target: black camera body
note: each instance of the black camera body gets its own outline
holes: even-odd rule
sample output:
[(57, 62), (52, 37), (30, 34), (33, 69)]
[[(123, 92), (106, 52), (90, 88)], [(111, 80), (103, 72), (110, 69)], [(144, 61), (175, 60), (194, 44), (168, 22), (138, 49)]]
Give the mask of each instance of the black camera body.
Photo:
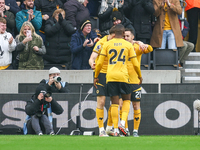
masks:
[(51, 95), (52, 94), (45, 91), (42, 91), (42, 92), (44, 96), (44, 99), (46, 97), (50, 97)]

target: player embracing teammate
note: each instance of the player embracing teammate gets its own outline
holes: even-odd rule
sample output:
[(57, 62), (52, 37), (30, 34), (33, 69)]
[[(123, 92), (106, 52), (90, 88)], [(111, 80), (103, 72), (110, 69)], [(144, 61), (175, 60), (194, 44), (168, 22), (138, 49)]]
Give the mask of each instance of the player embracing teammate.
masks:
[[(130, 102), (132, 89), (130, 84), (128, 70), (127, 66), (128, 62), (129, 59), (132, 64), (137, 74), (139, 80), (139, 84), (143, 83), (142, 82), (142, 78), (139, 64), (137, 60), (135, 52), (131, 43), (124, 40), (124, 34), (125, 30), (123, 26), (124, 25), (119, 24), (114, 27), (115, 33), (115, 37), (111, 40), (107, 42), (103, 45), (103, 49), (102, 49), (98, 60), (95, 69), (94, 81), (94, 85), (97, 89), (96, 84), (98, 84), (99, 79), (98, 78), (99, 74), (104, 62), (104, 60), (107, 56), (108, 62), (108, 63), (106, 79), (108, 95), (109, 96), (111, 97), (111, 101), (112, 103), (110, 108), (111, 114), (111, 118), (113, 123), (114, 129), (114, 136), (119, 136), (119, 129), (124, 135), (128, 135), (127, 134), (125, 127), (125, 123), (127, 119), (130, 107)], [(118, 128), (118, 119), (119, 115), (118, 111), (119, 105), (119, 98), (120, 94), (123, 100), (122, 113), (122, 118), (120, 124)]]

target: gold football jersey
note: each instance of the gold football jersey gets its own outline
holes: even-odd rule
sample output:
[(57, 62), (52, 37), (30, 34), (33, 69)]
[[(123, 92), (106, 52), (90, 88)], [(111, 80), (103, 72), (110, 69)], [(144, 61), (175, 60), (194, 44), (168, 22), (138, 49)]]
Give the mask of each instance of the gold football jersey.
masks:
[[(138, 79), (138, 76), (130, 60), (128, 62), (128, 70), (130, 82), (132, 84), (137, 84), (141, 81)], [(136, 54), (139, 65), (140, 67), (141, 63), (141, 60), (142, 54), (145, 54), (153, 51), (152, 45), (151, 47), (149, 44), (148, 48), (143, 51), (139, 49), (139, 45), (137, 44), (133, 44), (134, 49)]]
[[(106, 44), (108, 36), (107, 34), (106, 36), (105, 36), (97, 42), (93, 50), (94, 53), (95, 51), (98, 55), (96, 59), (95, 58), (95, 63), (96, 65), (99, 58), (99, 56), (101, 52), (102, 48), (105, 42)], [(103, 65), (100, 71), (102, 73), (107, 73), (107, 66), (108, 62), (107, 57), (106, 57), (103, 63)]]
[(99, 71), (100, 70), (102, 65), (105, 58), (106, 56), (108, 59), (108, 64), (107, 73), (107, 77), (106, 75), (107, 82), (122, 82), (129, 83), (129, 76), (127, 67), (128, 59), (131, 59), (132, 63), (136, 66), (138, 66), (138, 71), (140, 78), (141, 76), (141, 71), (139, 74), (139, 66), (138, 61), (137, 61), (135, 52), (133, 49), (133, 45), (125, 40), (121, 38), (113, 38), (113, 39), (105, 43), (101, 52), (99, 60), (98, 60), (95, 72), (95, 78), (98, 77)]

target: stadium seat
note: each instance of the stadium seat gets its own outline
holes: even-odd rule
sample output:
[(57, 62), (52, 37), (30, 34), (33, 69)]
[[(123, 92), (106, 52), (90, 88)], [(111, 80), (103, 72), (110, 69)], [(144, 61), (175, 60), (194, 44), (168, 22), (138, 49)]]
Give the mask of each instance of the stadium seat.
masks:
[(92, 24), (92, 29), (99, 29), (99, 18), (97, 17), (92, 17), (91, 15), (90, 20)]
[(156, 70), (177, 70), (179, 69), (178, 64), (178, 50), (174, 49), (155, 49), (153, 52), (153, 69)]
[(151, 53), (146, 53), (148, 54), (142, 54), (141, 63), (141, 70), (150, 70), (151, 64)]

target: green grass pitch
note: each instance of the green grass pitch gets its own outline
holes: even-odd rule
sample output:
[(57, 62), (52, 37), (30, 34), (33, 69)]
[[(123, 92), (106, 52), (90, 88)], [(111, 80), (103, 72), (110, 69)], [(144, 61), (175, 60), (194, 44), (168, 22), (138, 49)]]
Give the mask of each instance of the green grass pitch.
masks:
[(76, 150), (74, 149), (81, 150), (152, 150), (200, 150), (200, 136), (192, 135), (194, 136), (183, 135), (185, 136), (144, 136), (144, 135), (137, 138), (131, 136), (129, 137), (109, 137), (87, 136), (82, 136), (56, 135), (52, 136), (46, 135), (41, 136), (35, 135), (0, 135), (0, 150), (57, 150)]

